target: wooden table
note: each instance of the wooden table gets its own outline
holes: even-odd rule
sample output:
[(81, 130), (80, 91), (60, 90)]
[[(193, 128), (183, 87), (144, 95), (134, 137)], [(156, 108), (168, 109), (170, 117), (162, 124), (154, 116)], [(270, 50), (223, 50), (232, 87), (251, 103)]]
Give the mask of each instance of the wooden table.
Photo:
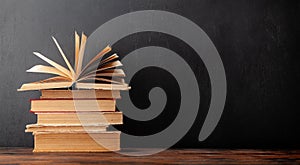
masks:
[[(154, 155), (148, 156), (136, 157), (121, 155), (113, 152), (109, 153), (32, 153), (32, 149), (28, 148), (0, 148), (0, 164), (65, 164), (69, 165), (78, 164), (133, 164), (157, 164), (161, 163), (166, 164), (300, 164), (300, 150), (255, 150), (243, 149), (237, 150), (221, 149), (170, 149)], [(135, 151), (138, 149), (132, 150)]]

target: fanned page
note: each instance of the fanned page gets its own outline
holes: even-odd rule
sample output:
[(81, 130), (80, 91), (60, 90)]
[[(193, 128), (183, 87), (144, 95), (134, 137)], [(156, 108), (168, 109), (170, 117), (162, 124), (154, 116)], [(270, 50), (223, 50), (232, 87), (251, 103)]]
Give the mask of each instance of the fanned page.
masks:
[(124, 79), (120, 78), (117, 78), (115, 77), (112, 79), (100, 77), (89, 77), (91, 78), (82, 79), (85, 80), (92, 80), (97, 81), (95, 80), (100, 81), (108, 83), (125, 84), (124, 83)]
[(52, 38), (56, 45), (60, 53), (68, 67), (70, 72), (71, 72), (72, 78), (74, 81), (75, 77), (75, 73), (71, 65), (65, 55), (59, 44), (55, 38), (53, 36)]
[(63, 77), (59, 76), (56, 76), (58, 77), (53, 77), (39, 81), (40, 83), (44, 83), (57, 82), (71, 82), (71, 80), (72, 79)]
[(128, 90), (131, 88), (126, 84), (121, 84), (123, 85), (115, 84), (105, 84), (89, 83), (82, 83), (78, 82), (80, 83), (76, 83), (76, 88), (83, 89), (94, 89), (111, 90)]
[(23, 84), (19, 90), (18, 88), (18, 91), (22, 91), (35, 90), (48, 89), (63, 88), (67, 88), (71, 86), (72, 84), (72, 82), (51, 82), (47, 83), (35, 82), (36, 83), (31, 83)]
[(64, 73), (58, 70), (57, 68), (48, 66), (41, 65), (37, 65), (27, 70), (26, 72), (39, 73), (53, 74), (68, 78), (68, 77), (69, 76)]
[[(23, 84), (18, 91), (34, 90), (50, 89), (63, 88), (68, 88), (75, 84), (75, 87), (85, 89), (91, 89), (114, 90), (127, 90), (131, 88), (124, 82), (125, 72), (121, 69), (116, 68), (122, 66), (122, 63), (117, 59), (119, 58), (117, 54), (108, 55), (108, 53), (113, 49), (109, 46), (107, 46), (102, 50), (94, 57), (89, 61), (87, 65), (83, 67), (82, 65), (87, 38), (82, 32), (81, 39), (76, 31), (74, 35), (75, 45), (75, 51), (74, 56), (75, 60), (73, 69), (63, 50), (56, 39), (53, 36), (52, 38), (62, 57), (67, 67), (67, 68), (51, 60), (38, 52), (34, 52), (32, 53), (46, 62), (52, 66), (36, 65), (31, 68), (27, 70), (27, 72), (36, 73), (44, 73), (49, 74), (57, 76), (55, 77), (49, 78), (41, 81)], [(101, 59), (106, 56), (108, 56), (104, 59)]]
[(34, 82), (25, 84), (22, 85), (20, 89), (17, 90), (19, 91), (36, 90), (56, 88), (67, 88), (71, 86), (72, 86), (72, 81), (68, 78), (63, 77), (59, 76), (55, 77), (54, 77), (43, 80), (38, 82)]
[(78, 62), (80, 46), (80, 38), (76, 31), (75, 32), (75, 65), (74, 63), (75, 72), (77, 70)]
[(90, 61), (89, 62), (81, 71), (79, 75), (79, 76), (82, 75), (82, 72), (83, 74), (85, 70), (89, 68), (91, 64), (95, 63), (95, 62), (106, 54), (111, 51), (111, 47), (109, 46), (107, 46), (107, 47), (102, 50), (102, 51), (97, 54), (99, 55), (97, 55)]
[[(90, 72), (86, 74), (85, 75), (85, 76), (89, 76), (99, 73), (103, 72), (102, 71), (114, 68), (121, 66), (122, 66), (122, 63), (119, 61), (113, 61), (115, 62), (108, 63), (102, 66), (98, 69)], [(81, 79), (77, 80), (79, 81), (83, 80)]]
[(79, 74), (81, 73), (83, 58), (86, 44), (87, 37), (82, 33), (80, 48), (78, 56), (78, 63), (77, 63), (78, 65), (76, 67), (76, 76), (77, 74), (76, 78), (78, 78)]
[(108, 70), (105, 70), (95, 74), (96, 73), (88, 75), (87, 75), (81, 78), (83, 80), (88, 78), (97, 77), (125, 77), (125, 74), (123, 70), (121, 69), (112, 69)]
[(106, 63), (110, 62), (119, 58), (119, 57), (116, 53), (112, 55), (103, 60), (100, 61), (99, 66), (102, 67), (100, 66)]
[(40, 53), (36, 52), (33, 52), (34, 55), (35, 53), (35, 55), (51, 65), (56, 68), (60, 71), (67, 75), (69, 78), (72, 78), (72, 76), (69, 70), (68, 70), (62, 66), (51, 60), (46, 57)]
[[(118, 63), (112, 63), (113, 61), (118, 61), (118, 56), (115, 54), (114, 54), (110, 56), (105, 59), (100, 61), (98, 65), (98, 68), (94, 68), (90, 66), (90, 69), (89, 70), (85, 70), (81, 76), (79, 76), (79, 79), (82, 79), (83, 77), (92, 76), (90, 75), (95, 75), (96, 71), (98, 74), (101, 70), (102, 71), (113, 68), (123, 65)], [(112, 62), (111, 67), (109, 68), (104, 68), (109, 65), (110, 62), (111, 64)], [(104, 64), (108, 64), (106, 65), (104, 67)], [(88, 72), (89, 73), (84, 73), (84, 72)], [(115, 66), (112, 66), (113, 65)]]
[(121, 69), (109, 69), (111, 70), (107, 70), (101, 71), (102, 72), (96, 74), (97, 78), (99, 76), (103, 76), (118, 77), (125, 77), (125, 74), (123, 70)]

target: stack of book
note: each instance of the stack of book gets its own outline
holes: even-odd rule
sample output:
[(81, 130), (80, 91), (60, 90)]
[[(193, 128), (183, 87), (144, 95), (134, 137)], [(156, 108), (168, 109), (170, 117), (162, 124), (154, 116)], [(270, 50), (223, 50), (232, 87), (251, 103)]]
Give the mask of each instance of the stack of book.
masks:
[[(41, 94), (40, 98), (31, 100), (31, 112), (37, 115), (37, 123), (27, 125), (25, 132), (32, 132), (34, 136), (34, 152), (91, 152), (114, 151), (120, 150), (120, 131), (107, 131), (107, 127), (110, 125), (122, 124), (122, 112), (116, 112), (116, 100), (120, 98), (120, 90), (129, 90), (130, 88), (124, 81), (125, 74), (122, 69), (116, 69), (122, 65), (116, 54), (108, 55), (112, 48), (108, 46), (100, 52), (82, 69), (82, 63), (86, 41), (86, 36), (82, 34), (81, 42), (77, 33), (75, 31), (75, 66), (73, 69), (55, 38), (53, 39), (68, 68), (68, 69), (49, 59), (38, 52), (34, 52), (35, 55), (50, 64), (52, 66), (37, 65), (26, 71), (29, 72), (53, 74), (57, 76), (40, 81), (23, 84), (18, 91), (36, 90), (40, 90)], [(94, 63), (98, 64), (95, 67)]]
[(37, 123), (28, 125), (27, 124), (25, 132), (32, 132), (34, 136), (34, 152), (92, 152), (115, 151), (120, 149), (120, 131), (107, 131), (107, 125), (122, 124), (122, 112), (116, 112), (115, 109), (116, 99), (120, 99), (120, 91), (100, 90), (42, 90), (40, 99), (31, 100), (31, 111), (37, 115)]

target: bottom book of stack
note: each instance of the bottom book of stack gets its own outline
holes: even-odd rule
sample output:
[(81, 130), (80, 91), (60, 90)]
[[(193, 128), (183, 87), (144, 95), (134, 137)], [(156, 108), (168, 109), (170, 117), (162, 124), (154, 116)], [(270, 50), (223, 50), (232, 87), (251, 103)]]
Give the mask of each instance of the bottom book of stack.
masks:
[(34, 136), (34, 148), (33, 152), (95, 152), (116, 151), (120, 150), (120, 131), (106, 131), (106, 126), (91, 126), (69, 125), (55, 125), (31, 124), (26, 126), (26, 132), (32, 132)]

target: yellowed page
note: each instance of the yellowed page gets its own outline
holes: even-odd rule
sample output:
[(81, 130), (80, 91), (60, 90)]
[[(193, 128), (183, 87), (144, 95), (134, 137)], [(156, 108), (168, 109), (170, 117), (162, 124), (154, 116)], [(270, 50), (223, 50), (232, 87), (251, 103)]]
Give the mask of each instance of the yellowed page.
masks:
[(66, 88), (71, 86), (72, 84), (72, 82), (50, 82), (48, 83), (31, 83), (23, 84), (20, 89), (17, 90), (19, 91), (36, 90), (46, 89), (61, 88)]
[(102, 76), (109, 77), (124, 77), (126, 76), (123, 70), (121, 69), (113, 69), (109, 70), (106, 70), (102, 71), (99, 73), (86, 75), (81, 78), (79, 78), (81, 79), (79, 80), (88, 78), (93, 77), (104, 77)]
[(67, 75), (71, 80), (72, 78), (72, 76), (69, 70), (68, 70), (62, 66), (51, 60), (46, 57), (40, 53), (38, 52), (33, 52), (33, 54), (37, 56), (54, 67), (56, 68), (60, 71)]
[(60, 53), (68, 67), (70, 72), (71, 72), (72, 78), (74, 81), (75, 79), (75, 73), (70, 63), (66, 57), (64, 53), (59, 44), (55, 38), (55, 37), (52, 36), (52, 38), (56, 45)]
[(99, 55), (97, 55), (90, 61), (89, 62), (82, 70), (80, 74), (84, 72), (90, 65), (103, 56), (107, 53), (111, 51), (111, 47), (109, 46), (107, 46), (107, 47), (102, 50), (102, 51), (97, 54)]
[(101, 61), (99, 65), (102, 65), (109, 62), (113, 60), (115, 60), (119, 57), (116, 53), (112, 55)]
[[(116, 55), (118, 54), (114, 54), (110, 56), (100, 62), (96, 67), (99, 67), (101, 69), (103, 65), (104, 64), (105, 64), (113, 60), (116, 60), (119, 56)], [(85, 70), (82, 70), (82, 71), (79, 77), (83, 77), (87, 75), (83, 73)], [(90, 67), (91, 69), (88, 70), (93, 71), (97, 70), (97, 68), (92, 69), (91, 66)], [(87, 69), (86, 67), (85, 69)]]
[(89, 77), (87, 78), (78, 80), (78, 81), (89, 80), (97, 80), (106, 82), (110, 83), (123, 84), (124, 83), (124, 79), (118, 78), (109, 79), (101, 77)]
[(78, 60), (80, 45), (80, 38), (76, 31), (75, 32), (75, 65), (74, 69), (77, 70), (78, 64)]
[(108, 63), (102, 66), (101, 68), (94, 71), (92, 71), (84, 75), (89, 75), (96, 74), (98, 72), (113, 68), (117, 67), (122, 66), (122, 63), (119, 61), (113, 61), (115, 62)]
[[(86, 44), (86, 40), (87, 38), (84, 34), (83, 32), (82, 34), (80, 48), (78, 58), (78, 65), (76, 69), (76, 75), (79, 76), (80, 72), (81, 72), (83, 59), (85, 48)], [(78, 78), (77, 76), (76, 78)]]
[(56, 82), (69, 82), (73, 81), (69, 78), (58, 76), (54, 77), (53, 77), (42, 80), (35, 82), (33, 83), (41, 83)]
[(129, 84), (104, 84), (88, 83), (82, 83), (78, 82), (80, 83), (76, 83), (76, 87), (78, 88), (87, 89), (94, 89), (111, 90), (128, 90), (131, 88), (127, 85)]
[(58, 75), (63, 77), (67, 77), (69, 76), (65, 74), (57, 69), (58, 68), (48, 66), (40, 65), (36, 65), (26, 71), (27, 72), (38, 73), (42, 73), (53, 74)]

